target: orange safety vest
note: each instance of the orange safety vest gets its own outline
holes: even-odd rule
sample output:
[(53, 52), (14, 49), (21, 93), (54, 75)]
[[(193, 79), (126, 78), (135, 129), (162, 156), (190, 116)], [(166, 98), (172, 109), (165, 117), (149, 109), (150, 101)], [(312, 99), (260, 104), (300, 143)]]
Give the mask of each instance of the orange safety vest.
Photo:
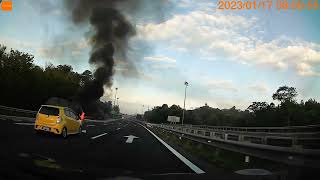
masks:
[(85, 117), (85, 113), (83, 111), (80, 117), (81, 120), (83, 121)]

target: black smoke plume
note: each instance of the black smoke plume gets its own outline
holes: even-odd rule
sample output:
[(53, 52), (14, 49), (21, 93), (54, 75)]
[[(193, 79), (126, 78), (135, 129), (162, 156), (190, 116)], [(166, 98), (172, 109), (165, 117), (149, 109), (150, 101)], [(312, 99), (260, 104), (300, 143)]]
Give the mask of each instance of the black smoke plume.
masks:
[(66, 2), (67, 7), (72, 10), (72, 20), (76, 25), (88, 22), (91, 24), (93, 34), (90, 38), (90, 42), (92, 47), (89, 63), (95, 66), (94, 79), (91, 81), (86, 83), (75, 98), (83, 104), (93, 102), (103, 96), (104, 92), (104, 86), (108, 87), (112, 87), (112, 77), (114, 73), (114, 55), (115, 51), (122, 54), (126, 54), (129, 38), (135, 35), (135, 30), (132, 24), (128, 21), (126, 19), (116, 7), (120, 3), (126, 2), (123, 0), (76, 0)]
[[(93, 74), (94, 78), (84, 84), (84, 85), (75, 96), (72, 100), (80, 103), (85, 109), (92, 109), (99, 100), (104, 94), (104, 87), (110, 88), (112, 85), (112, 78), (115, 70), (114, 69), (115, 64), (119, 63), (126, 65), (126, 74), (131, 76), (133, 74), (139, 74), (139, 72), (136, 68), (135, 64), (136, 58), (132, 57), (127, 57), (127, 53), (129, 49), (129, 41), (136, 33), (135, 27), (133, 24), (143, 19), (157, 21), (162, 20), (164, 16), (164, 9), (168, 10), (169, 5), (168, 0), (66, 0), (65, 3), (66, 12), (70, 13), (70, 18), (73, 24), (80, 27), (84, 25), (90, 24), (91, 28), (90, 32), (88, 32), (91, 49), (89, 63), (95, 67), (95, 70)], [(117, 60), (120, 62), (115, 62), (115, 55)]]

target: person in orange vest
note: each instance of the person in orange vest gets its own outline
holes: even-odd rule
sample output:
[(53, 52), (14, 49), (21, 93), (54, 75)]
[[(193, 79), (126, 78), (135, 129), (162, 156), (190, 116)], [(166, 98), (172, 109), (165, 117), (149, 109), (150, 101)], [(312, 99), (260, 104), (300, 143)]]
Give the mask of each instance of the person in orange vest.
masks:
[(85, 113), (83, 111), (80, 116), (80, 120), (83, 121), (85, 117)]

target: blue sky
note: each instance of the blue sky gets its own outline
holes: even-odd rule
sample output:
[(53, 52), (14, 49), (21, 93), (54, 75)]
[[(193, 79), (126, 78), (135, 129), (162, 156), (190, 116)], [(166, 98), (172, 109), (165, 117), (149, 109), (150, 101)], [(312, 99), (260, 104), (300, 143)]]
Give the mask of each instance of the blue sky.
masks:
[[(320, 73), (320, 10), (286, 11), (279, 11), (274, 8), (269, 11), (258, 10), (242, 11), (220, 11), (216, 9), (217, 0), (169, 0), (171, 7), (160, 20), (151, 19), (146, 16), (132, 19), (137, 29), (137, 35), (130, 40), (130, 50), (128, 54), (138, 70), (138, 74), (124, 75), (121, 63), (117, 62), (114, 80), (114, 87), (119, 87), (118, 96), (120, 105), (125, 112), (135, 113), (147, 108), (165, 103), (183, 105), (184, 81), (189, 81), (188, 94), (186, 105), (188, 109), (201, 106), (207, 103), (211, 106), (230, 109), (233, 105), (244, 110), (252, 101), (263, 101), (272, 102), (272, 94), (280, 85), (287, 85), (296, 87), (299, 94), (298, 100), (313, 98), (320, 100), (320, 83), (319, 79)], [(87, 42), (86, 33), (90, 30), (90, 25), (75, 26), (69, 21), (61, 1), (46, 1), (50, 6), (42, 1), (37, 2), (29, 0), (19, 1), (13, 1), (13, 12), (0, 12), (0, 43), (35, 55), (35, 63), (44, 67), (47, 63), (60, 64), (69, 64), (73, 66), (75, 71), (81, 72), (87, 69), (94, 69), (87, 63), (90, 51), (90, 47)], [(106, 94), (102, 99), (107, 100), (113, 97), (114, 90), (106, 90)]]

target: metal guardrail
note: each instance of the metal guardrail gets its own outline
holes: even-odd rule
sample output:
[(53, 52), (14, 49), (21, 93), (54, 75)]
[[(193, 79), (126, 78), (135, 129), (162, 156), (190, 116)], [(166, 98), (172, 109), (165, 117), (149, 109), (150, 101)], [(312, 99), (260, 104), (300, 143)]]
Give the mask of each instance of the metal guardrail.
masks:
[[(26, 117), (18, 116), (2, 115), (0, 113), (0, 120), (7, 120), (22, 121), (35, 122), (35, 117)], [(90, 119), (84, 118), (86, 119), (82, 122), (88, 122), (105, 123), (111, 122), (115, 121), (120, 120), (122, 119), (115, 119), (99, 120)]]
[(1, 115), (0, 116), (0, 120), (9, 120), (22, 121), (35, 122), (35, 118), (25, 117), (15, 116)]
[[(16, 108), (4, 106), (0, 105), (0, 117), (13, 118), (17, 119), (26, 118), (30, 117), (31, 118), (35, 119), (37, 112), (37, 111), (28, 110)], [(86, 116), (85, 119), (86, 120), (90, 122), (103, 122), (107, 120), (105, 119), (97, 120), (92, 117), (88, 116)]]
[(22, 109), (10, 107), (0, 105), (0, 114), (14, 116), (18, 116), (31, 117), (35, 117), (37, 113), (37, 111), (34, 111)]
[(320, 125), (308, 126), (284, 127), (234, 127), (204, 126), (182, 125), (156, 124), (147, 123), (150, 125), (170, 131), (191, 136), (194, 137), (209, 140), (227, 143), (254, 148), (277, 151), (295, 153), (309, 155), (320, 155)]
[(174, 126), (189, 127), (191, 127), (205, 129), (210, 129), (217, 130), (230, 131), (249, 132), (271, 132), (269, 133), (275, 132), (286, 133), (295, 132), (299, 132), (312, 131), (317, 130), (315, 131), (320, 131), (320, 125), (315, 125), (299, 126), (295, 126), (275, 127), (243, 127), (223, 126), (215, 126), (199, 125), (195, 125), (187, 124), (183, 125), (179, 124), (175, 124)]

